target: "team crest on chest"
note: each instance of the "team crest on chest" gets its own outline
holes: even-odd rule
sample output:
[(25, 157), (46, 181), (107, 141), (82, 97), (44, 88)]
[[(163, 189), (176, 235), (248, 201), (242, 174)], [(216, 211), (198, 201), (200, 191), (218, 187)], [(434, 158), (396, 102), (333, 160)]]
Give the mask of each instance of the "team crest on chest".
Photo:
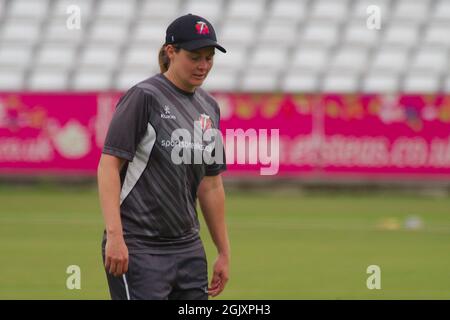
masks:
[(200, 122), (201, 128), (204, 131), (212, 128), (212, 122), (209, 116), (205, 114), (201, 114), (198, 120)]

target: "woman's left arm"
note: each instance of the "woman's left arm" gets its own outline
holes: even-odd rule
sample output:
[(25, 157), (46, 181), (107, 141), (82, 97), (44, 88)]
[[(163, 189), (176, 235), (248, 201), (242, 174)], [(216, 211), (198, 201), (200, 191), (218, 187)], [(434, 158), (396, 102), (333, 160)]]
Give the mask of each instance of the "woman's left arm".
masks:
[(205, 176), (200, 183), (197, 194), (202, 212), (214, 243), (218, 251), (218, 256), (215, 262), (210, 287), (208, 288), (210, 296), (214, 297), (222, 292), (229, 278), (230, 247), (225, 217), (225, 194), (221, 174), (214, 176)]

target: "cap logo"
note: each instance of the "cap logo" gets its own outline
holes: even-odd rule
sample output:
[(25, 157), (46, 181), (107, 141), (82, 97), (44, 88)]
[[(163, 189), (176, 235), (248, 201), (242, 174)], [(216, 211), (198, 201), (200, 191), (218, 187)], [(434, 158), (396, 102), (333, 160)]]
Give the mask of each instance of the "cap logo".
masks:
[(197, 34), (203, 35), (208, 34), (209, 34), (209, 29), (206, 23), (202, 21), (198, 21), (195, 26)]

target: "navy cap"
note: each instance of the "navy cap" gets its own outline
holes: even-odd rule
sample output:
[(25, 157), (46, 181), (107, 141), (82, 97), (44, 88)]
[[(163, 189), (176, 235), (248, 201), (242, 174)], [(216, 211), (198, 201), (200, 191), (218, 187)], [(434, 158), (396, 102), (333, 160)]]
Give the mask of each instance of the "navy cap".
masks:
[(187, 14), (176, 19), (169, 25), (166, 31), (166, 39), (165, 44), (172, 44), (177, 45), (185, 50), (192, 51), (202, 48), (212, 46), (225, 53), (226, 51), (223, 47), (218, 44), (214, 29), (210, 22), (199, 16), (191, 14)]

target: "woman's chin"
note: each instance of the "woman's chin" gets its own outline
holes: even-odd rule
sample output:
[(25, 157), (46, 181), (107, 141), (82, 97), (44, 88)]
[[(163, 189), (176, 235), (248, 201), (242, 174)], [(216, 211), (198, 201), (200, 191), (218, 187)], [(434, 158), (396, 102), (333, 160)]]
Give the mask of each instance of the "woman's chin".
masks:
[(202, 85), (205, 79), (206, 78), (191, 78), (191, 81), (190, 82), (192, 86), (198, 86)]

